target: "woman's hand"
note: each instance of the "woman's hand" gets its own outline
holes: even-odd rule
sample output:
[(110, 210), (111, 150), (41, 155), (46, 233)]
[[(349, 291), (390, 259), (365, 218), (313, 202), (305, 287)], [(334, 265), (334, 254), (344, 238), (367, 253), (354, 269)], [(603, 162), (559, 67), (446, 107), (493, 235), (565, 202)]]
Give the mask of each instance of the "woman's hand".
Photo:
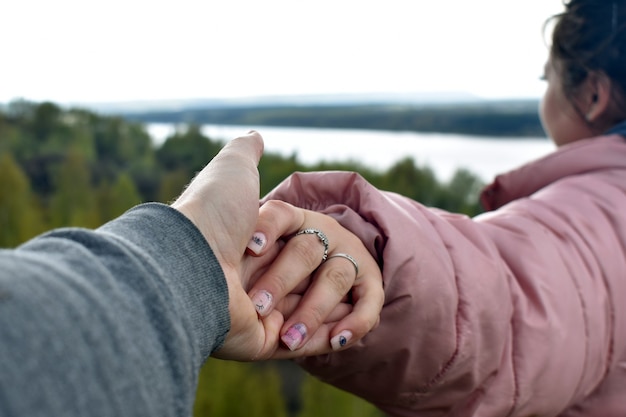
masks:
[[(255, 235), (248, 245), (248, 252), (257, 256), (276, 256), (277, 245), (281, 246), (280, 252), (262, 276), (255, 281), (249, 293), (260, 316), (265, 318), (279, 311), (287, 318), (280, 332), (281, 340), (288, 349), (279, 349), (273, 354), (275, 358), (317, 355), (346, 348), (358, 341), (377, 325), (384, 300), (381, 271), (378, 264), (359, 239), (330, 216), (296, 207), (282, 201), (269, 201), (261, 207)], [(287, 240), (282, 248), (281, 240)]]

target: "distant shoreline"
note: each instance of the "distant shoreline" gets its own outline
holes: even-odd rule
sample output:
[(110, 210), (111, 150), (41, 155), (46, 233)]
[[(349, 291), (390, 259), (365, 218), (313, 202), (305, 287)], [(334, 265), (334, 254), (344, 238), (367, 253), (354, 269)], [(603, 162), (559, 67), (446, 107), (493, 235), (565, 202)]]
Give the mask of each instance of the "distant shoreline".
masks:
[(318, 105), (240, 106), (186, 108), (178, 110), (158, 110), (142, 112), (121, 112), (117, 114), (129, 120), (145, 123), (236, 125), (259, 125), (281, 127), (296, 127), (406, 131), (426, 133), (449, 133), (499, 138), (514, 137), (545, 137), (538, 115), (538, 101), (528, 101), (518, 101), (430, 104), (354, 104), (336, 105), (322, 104)]
[[(315, 100), (295, 97), (262, 98), (239, 100), (186, 100), (166, 102), (145, 102), (71, 105), (62, 105), (60, 107), (86, 109), (99, 114), (119, 117), (144, 124), (159, 123), (182, 125), (257, 125), (279, 127), (323, 128), (426, 133), (457, 134), (472, 136), (489, 137), (496, 139), (546, 137), (538, 115), (539, 99), (494, 100), (462, 99), (453, 102), (444, 98), (438, 101), (421, 101), (401, 96), (394, 99), (387, 97), (359, 101), (354, 97), (342, 97), (334, 101), (319, 96)], [(17, 100), (8, 104), (0, 104), (0, 109), (8, 108), (21, 100)]]

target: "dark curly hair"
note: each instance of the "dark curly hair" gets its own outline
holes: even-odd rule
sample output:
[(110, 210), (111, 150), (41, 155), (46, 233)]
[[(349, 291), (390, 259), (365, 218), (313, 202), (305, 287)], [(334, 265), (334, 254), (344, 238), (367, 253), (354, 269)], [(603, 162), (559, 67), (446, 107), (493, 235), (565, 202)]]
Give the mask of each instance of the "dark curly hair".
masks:
[(572, 101), (580, 86), (591, 72), (604, 73), (611, 81), (614, 107), (611, 111), (611, 118), (616, 122), (626, 119), (626, 0), (571, 0), (564, 2), (565, 11), (549, 19), (546, 24), (554, 22), (550, 54), (551, 58), (558, 63), (558, 69), (563, 85), (563, 89), (568, 98)]

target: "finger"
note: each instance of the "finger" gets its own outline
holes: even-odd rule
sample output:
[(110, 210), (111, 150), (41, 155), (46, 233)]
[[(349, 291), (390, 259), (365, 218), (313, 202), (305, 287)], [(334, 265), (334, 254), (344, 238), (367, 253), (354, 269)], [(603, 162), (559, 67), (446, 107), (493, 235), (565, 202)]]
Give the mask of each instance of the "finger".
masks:
[(293, 351), (283, 346), (276, 349), (270, 359), (289, 359), (320, 355), (330, 352), (328, 340), (330, 336), (330, 331), (336, 326), (336, 322), (329, 322), (321, 325), (318, 329), (300, 349)]
[(317, 237), (307, 236), (299, 236), (289, 240), (266, 272), (255, 283), (249, 292), (258, 312), (262, 316), (269, 314), (272, 310), (274, 302), (279, 300), (301, 285), (302, 281), (307, 281), (312, 272), (316, 270), (321, 262), (323, 249)]
[[(202, 200), (209, 200), (209, 204), (213, 204), (215, 212), (220, 214), (219, 219), (223, 225), (215, 237), (211, 236), (209, 243), (225, 245), (221, 242), (233, 241), (234, 246), (224, 261), (238, 263), (238, 256), (244, 252), (258, 216), (258, 203), (260, 187), (260, 179), (257, 167), (263, 152), (263, 140), (259, 132), (251, 131), (247, 134), (229, 141), (225, 146), (199, 175), (208, 187), (218, 189), (227, 190), (229, 197), (216, 202), (212, 202), (213, 196), (202, 195)], [(213, 241), (219, 239), (218, 243)]]
[[(327, 321), (326, 317), (336, 304), (342, 301), (345, 294), (352, 288), (352, 296), (355, 303), (355, 309), (339, 322), (339, 326), (334, 328), (326, 346), (327, 351), (340, 349), (351, 345), (360, 339), (376, 325), (384, 300), (384, 291), (382, 285), (382, 275), (378, 264), (358, 238), (343, 228), (341, 248), (350, 248), (343, 250), (339, 248), (331, 253), (331, 257), (320, 267), (303, 299), (296, 309), (285, 321), (282, 340), (290, 349), (297, 349), (307, 344), (309, 335), (315, 333), (322, 323)], [(346, 254), (353, 253), (355, 257)]]
[[(358, 298), (354, 307), (345, 303), (338, 305), (328, 317), (326, 322), (319, 326), (316, 332), (297, 350), (293, 351), (286, 348), (278, 348), (272, 357), (274, 359), (283, 359), (326, 354), (332, 351), (344, 350), (350, 347), (378, 325), (380, 321), (380, 312), (384, 299), (384, 292), (380, 281), (376, 279), (367, 279), (361, 287), (355, 290), (360, 295), (354, 295), (355, 299)], [(286, 317), (298, 307), (298, 299), (289, 300), (288, 305), (281, 308)], [(344, 317), (337, 322), (338, 317)]]
[(353, 287), (352, 292), (354, 307), (351, 313), (347, 315), (332, 329), (330, 337), (330, 347), (335, 351), (344, 349), (350, 346), (359, 340), (377, 326), (380, 320), (380, 315), (384, 302), (384, 289), (382, 285), (382, 275), (373, 274), (364, 277)]
[[(257, 167), (263, 152), (264, 145), (262, 137), (258, 132), (251, 131), (246, 135), (241, 136), (228, 142), (208, 164), (195, 178), (173, 205), (183, 203), (188, 199), (201, 193), (202, 187), (216, 181), (223, 183), (231, 182), (237, 184), (241, 187), (241, 177), (252, 178), (258, 183), (258, 174)], [(250, 176), (242, 176), (242, 171), (252, 171)], [(258, 184), (256, 188), (258, 193)]]
[[(329, 352), (329, 345), (328, 343), (330, 332), (335, 326), (338, 320), (349, 314), (353, 308), (352, 304), (345, 303), (341, 303), (328, 315), (327, 320), (309, 340), (306, 345), (297, 351), (291, 351), (283, 345), (272, 346), (272, 349), (264, 350), (272, 355), (268, 357), (266, 355), (264, 359), (284, 359), (323, 354)], [(288, 295), (276, 305), (275, 309), (269, 316), (262, 319), (263, 324), (270, 319), (273, 319), (272, 332), (276, 331), (276, 325), (284, 323), (284, 320), (278, 321), (284, 317), (288, 317), (296, 308), (302, 297), (298, 295)], [(281, 341), (276, 334), (273, 340)]]
[[(181, 212), (197, 226), (214, 250), (220, 264), (236, 264), (240, 256), (243, 252), (254, 229), (258, 215), (259, 177), (257, 166), (263, 151), (263, 139), (257, 132), (251, 132), (227, 143), (224, 147), (193, 180), (171, 206)], [(228, 198), (219, 197), (227, 194)]]
[[(302, 298), (302, 296), (294, 294), (290, 294), (277, 303), (275, 307), (275, 310), (281, 313), (287, 320), (297, 308)], [(332, 322), (336, 323), (351, 313), (354, 307), (352, 304), (343, 301), (335, 306), (331, 313), (327, 315), (325, 324)]]
[[(330, 217), (322, 214), (296, 208), (284, 202), (271, 202), (265, 217), (268, 222), (266, 229), (271, 241), (282, 235), (292, 234), (305, 226), (313, 225), (328, 234), (329, 253), (345, 252), (355, 255), (357, 260), (362, 260), (361, 271), (357, 271), (349, 256), (334, 258), (323, 264), (315, 274), (315, 279), (306, 291), (301, 303), (285, 323), (281, 337), (284, 343), (292, 349), (298, 349), (307, 344), (311, 337), (324, 322), (328, 322), (327, 317), (342, 300), (353, 284), (360, 284), (360, 277), (368, 277), (363, 287), (367, 299), (375, 300), (370, 308), (360, 308), (359, 313), (346, 322), (349, 326), (355, 325), (354, 332), (349, 328), (334, 329), (332, 337), (339, 339), (339, 347), (353, 343), (361, 338), (376, 323), (384, 297), (380, 270), (376, 262), (360, 240)], [(324, 250), (318, 235), (310, 234), (292, 237), (270, 268), (255, 284), (249, 293), (261, 317), (272, 311), (273, 305), (296, 288), (316, 269)], [(325, 350), (330, 351), (331, 344), (328, 338)], [(335, 246), (335, 242), (341, 242), (341, 247)]]
[(265, 334), (263, 345), (258, 355), (250, 360), (265, 360), (271, 358), (277, 350), (281, 349), (279, 337), (280, 328), (284, 322), (284, 316), (278, 311), (276, 310), (262, 320), (257, 320), (258, 324), (263, 327)]
[[(254, 285), (249, 293), (261, 316), (268, 314), (273, 307), (274, 300), (278, 301), (297, 287), (303, 288), (302, 284), (321, 263), (329, 241), (324, 242), (320, 236), (313, 234), (304, 234), (289, 239), (269, 269)], [(270, 201), (260, 208), (257, 226), (264, 230), (263, 241), (264, 249), (262, 255), (272, 248), (281, 237), (292, 236), (304, 227), (308, 211), (296, 208), (288, 203), (277, 201)], [(329, 223), (330, 217), (319, 215), (325, 218), (318, 223)]]
[(285, 202), (276, 200), (270, 200), (260, 207), (255, 231), (247, 247), (247, 252), (251, 255), (256, 256), (264, 254), (279, 238), (296, 233), (300, 228), (304, 222), (304, 212)]
[(232, 140), (227, 143), (211, 162), (215, 162), (216, 165), (230, 165), (233, 159), (243, 158), (249, 161), (245, 163), (251, 163), (255, 168), (258, 164), (263, 153), (264, 145), (262, 137), (258, 132), (251, 130), (245, 135), (243, 135)]
[(231, 319), (231, 327), (220, 350), (213, 353), (213, 356), (224, 359), (247, 361), (269, 358), (279, 346), (279, 336), (284, 320), (282, 314), (276, 310), (262, 321), (260, 320), (246, 293), (237, 287), (229, 288), (229, 311)]
[(258, 257), (244, 256), (242, 259), (240, 273), (241, 285), (247, 293), (257, 281), (269, 268), (280, 252), (283, 245), (278, 244), (274, 246), (262, 256)]
[[(189, 188), (183, 193), (196, 194), (196, 198), (205, 204), (210, 203), (216, 206), (218, 210), (229, 210), (219, 217), (225, 224), (225, 230), (231, 232), (240, 230), (242, 223), (252, 228), (258, 216), (258, 202), (260, 186), (259, 174), (257, 167), (263, 151), (263, 138), (256, 132), (252, 131), (248, 134), (239, 137), (228, 142), (222, 149), (198, 175)], [(214, 196), (207, 196), (205, 189), (227, 189), (232, 197), (215, 201), (209, 200)], [(242, 236), (242, 252), (249, 239), (249, 232)], [(240, 213), (239, 217), (230, 215), (233, 211)]]
[(309, 336), (315, 333), (320, 326), (326, 321), (329, 315), (351, 288), (356, 278), (354, 267), (350, 262), (341, 262), (333, 257), (320, 266), (311, 285), (301, 300), (294, 313), (285, 323), (281, 339), (290, 350), (297, 350), (309, 340)]

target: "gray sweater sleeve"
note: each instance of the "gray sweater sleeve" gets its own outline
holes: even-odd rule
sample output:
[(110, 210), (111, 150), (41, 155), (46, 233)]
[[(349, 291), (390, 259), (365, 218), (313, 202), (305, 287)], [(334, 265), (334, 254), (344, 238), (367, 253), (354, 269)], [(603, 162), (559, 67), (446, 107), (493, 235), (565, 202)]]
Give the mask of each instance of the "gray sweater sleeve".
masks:
[(191, 416), (199, 368), (209, 355), (222, 344), (230, 325), (228, 310), (228, 289), (221, 269), (211, 249), (197, 228), (179, 212), (165, 205), (151, 203), (138, 206), (117, 219), (94, 231), (79, 229), (60, 229), (38, 237), (15, 249), (0, 251), (0, 416)]

